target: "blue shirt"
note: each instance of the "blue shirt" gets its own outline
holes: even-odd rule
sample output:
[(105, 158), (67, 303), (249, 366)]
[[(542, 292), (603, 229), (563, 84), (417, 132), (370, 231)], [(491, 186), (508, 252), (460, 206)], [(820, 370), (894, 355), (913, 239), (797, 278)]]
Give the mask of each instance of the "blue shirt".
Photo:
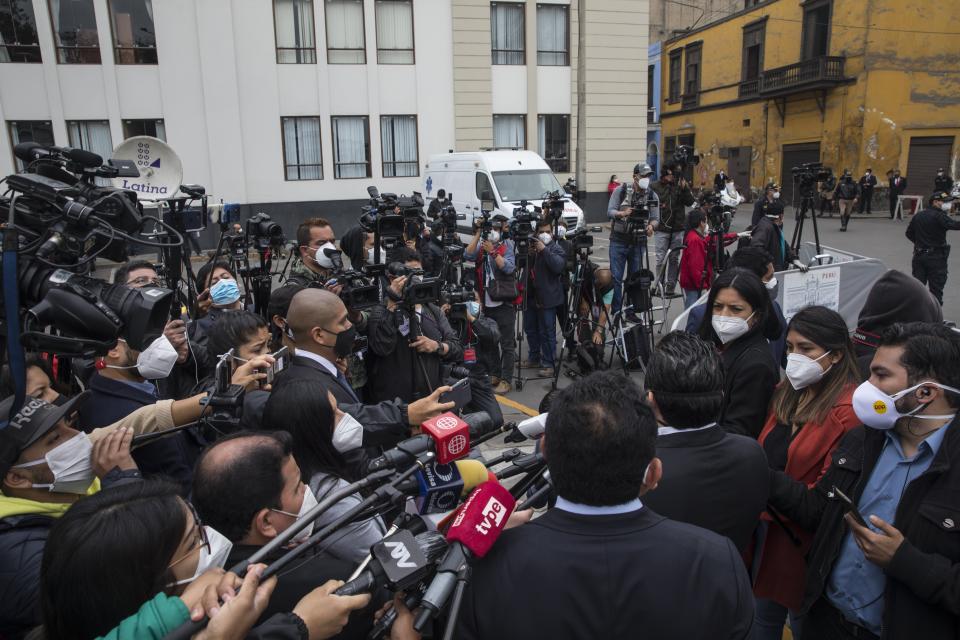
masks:
[(142, 382), (124, 379), (119, 381), (138, 389), (154, 397), (158, 396), (156, 385), (152, 381), (146, 380)]
[[(886, 579), (883, 569), (866, 559), (854, 540), (853, 534), (848, 531), (845, 536), (840, 554), (829, 579), (826, 594), (831, 603), (850, 621), (879, 636), (881, 631)], [(871, 515), (875, 515), (893, 525), (899, 502), (909, 483), (922, 475), (929, 467), (943, 441), (948, 425), (944, 425), (920, 443), (917, 453), (911, 458), (906, 458), (897, 434), (892, 430), (886, 432), (886, 441), (858, 504), (859, 511), (867, 521)], [(879, 531), (871, 525), (872, 530)]]

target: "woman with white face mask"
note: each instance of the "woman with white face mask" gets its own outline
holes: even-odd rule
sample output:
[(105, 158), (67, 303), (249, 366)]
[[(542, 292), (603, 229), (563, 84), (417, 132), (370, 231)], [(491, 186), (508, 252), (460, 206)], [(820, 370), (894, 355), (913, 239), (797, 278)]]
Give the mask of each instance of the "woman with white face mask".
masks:
[[(331, 493), (340, 489), (359, 478), (357, 466), (362, 452), (364, 433), (362, 425), (350, 415), (339, 410), (332, 394), (318, 394), (314, 383), (305, 380), (286, 383), (270, 394), (263, 415), (263, 428), (269, 430), (286, 430), (292, 435), (294, 457), (309, 488), (320, 503)], [(333, 537), (327, 540), (327, 553), (352, 563), (361, 562), (366, 556), (371, 546), (382, 539), (386, 529), (380, 517), (376, 516), (344, 527)], [(360, 494), (352, 494), (334, 505), (315, 521), (313, 530), (318, 531), (361, 502)]]
[(725, 271), (716, 278), (708, 296), (705, 313), (698, 332), (701, 338), (715, 345), (721, 354), (725, 372), (724, 398), (718, 423), (730, 432), (744, 434), (754, 438), (759, 435), (767, 414), (768, 405), (779, 376), (779, 367), (773, 358), (768, 341), (777, 338), (781, 328), (764, 285), (754, 273), (734, 267)]
[[(821, 306), (812, 306), (802, 310), (790, 320), (786, 339), (787, 351), (786, 379), (776, 388), (766, 423), (759, 438), (771, 467), (810, 487), (814, 486), (830, 463), (832, 453), (844, 435), (860, 424), (853, 407), (852, 398), (858, 379), (858, 369), (847, 326), (839, 313)], [(762, 521), (763, 549), (754, 589), (757, 602), (753, 639), (764, 640), (782, 637), (785, 617), (790, 616), (792, 633), (798, 637), (803, 622), (796, 616), (802, 601), (806, 567), (804, 556), (814, 535), (782, 516), (783, 526), (776, 524), (766, 512)]]

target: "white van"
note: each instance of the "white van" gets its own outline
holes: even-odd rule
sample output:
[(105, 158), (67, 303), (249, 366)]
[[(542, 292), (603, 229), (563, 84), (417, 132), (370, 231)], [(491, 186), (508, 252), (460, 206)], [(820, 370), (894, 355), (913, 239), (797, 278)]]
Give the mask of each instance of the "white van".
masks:
[[(481, 196), (486, 190), (492, 193), (496, 203), (493, 215), (500, 214), (512, 219), (514, 209), (523, 200), (540, 207), (545, 194), (559, 191), (563, 193), (562, 187), (545, 161), (536, 152), (521, 150), (497, 150), (491, 151), (465, 152), (431, 155), (426, 166), (424, 189), (428, 201), (436, 198), (437, 190), (442, 189), (450, 196), (458, 214), (463, 214), (463, 219), (458, 224), (464, 232), (471, 232), (474, 218), (481, 214)], [(565, 203), (562, 219), (569, 232), (584, 226), (584, 213), (576, 203), (570, 201)]]

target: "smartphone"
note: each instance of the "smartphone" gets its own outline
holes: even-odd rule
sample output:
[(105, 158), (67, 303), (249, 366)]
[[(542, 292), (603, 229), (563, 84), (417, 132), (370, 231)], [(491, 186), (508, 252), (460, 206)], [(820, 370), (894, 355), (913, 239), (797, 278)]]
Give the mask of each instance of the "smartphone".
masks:
[(835, 497), (844, 503), (845, 510), (852, 515), (855, 521), (860, 525), (867, 528), (868, 526), (865, 520), (859, 512), (858, 509), (851, 499), (847, 496), (834, 485), (831, 490)]
[(461, 409), (472, 400), (472, 396), (469, 378), (463, 378), (455, 383), (450, 391), (442, 393), (439, 398), (439, 403), (455, 402), (455, 407), (451, 410), (456, 411)]
[(266, 373), (266, 378), (261, 380), (259, 384), (261, 389), (268, 385), (272, 384), (276, 375), (282, 371), (288, 366), (291, 359), (288, 347), (284, 347), (270, 355), (274, 358), (274, 363), (272, 367), (261, 372)]

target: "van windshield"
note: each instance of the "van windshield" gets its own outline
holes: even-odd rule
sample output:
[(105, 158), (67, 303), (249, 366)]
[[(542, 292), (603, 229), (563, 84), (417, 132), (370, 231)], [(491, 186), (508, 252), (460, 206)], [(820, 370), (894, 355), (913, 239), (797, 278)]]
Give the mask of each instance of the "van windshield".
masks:
[(537, 170), (505, 171), (492, 173), (498, 191), (503, 201), (517, 202), (523, 200), (531, 201), (543, 199), (546, 194), (563, 189), (552, 172), (547, 169)]

